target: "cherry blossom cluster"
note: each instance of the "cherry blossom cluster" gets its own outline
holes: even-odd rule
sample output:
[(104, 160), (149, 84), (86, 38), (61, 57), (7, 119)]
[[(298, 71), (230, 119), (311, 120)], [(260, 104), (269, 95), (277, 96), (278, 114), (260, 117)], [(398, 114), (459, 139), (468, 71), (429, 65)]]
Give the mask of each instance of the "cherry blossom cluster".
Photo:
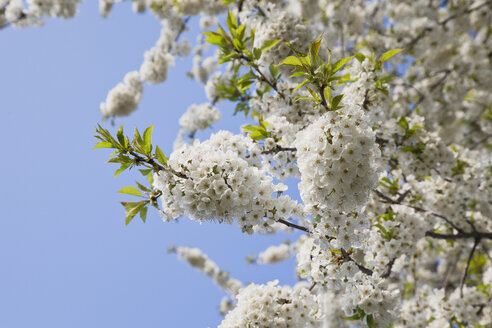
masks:
[(237, 296), (237, 306), (227, 314), (222, 322), (218, 327), (223, 328), (247, 327), (248, 326), (261, 328), (274, 327), (298, 327), (302, 328), (313, 327), (321, 327), (321, 311), (319, 302), (316, 296), (312, 294), (304, 284), (297, 285), (293, 288), (289, 286), (277, 286), (278, 281), (274, 281), (263, 285), (252, 284), (240, 290)]
[(364, 113), (360, 107), (348, 104), (342, 109), (335, 112), (328, 112), (297, 134), (295, 144), (297, 151), (297, 158), (301, 179), (299, 186), (301, 197), (310, 212), (314, 214), (325, 209), (338, 209), (347, 212), (360, 210), (367, 202), (370, 191), (376, 186), (379, 168), (376, 161), (380, 155), (380, 151), (375, 142), (375, 134), (368, 125)]
[(155, 187), (162, 192), (161, 198), (164, 212), (168, 220), (182, 216), (186, 216), (193, 220), (215, 220), (228, 223), (236, 222), (244, 232), (263, 231), (268, 232), (277, 220), (302, 215), (302, 209), (297, 202), (286, 196), (275, 197), (274, 193), (285, 191), (285, 186), (281, 184), (274, 184), (272, 178), (257, 167), (259, 162), (259, 148), (249, 138), (223, 131), (213, 135), (210, 139), (201, 143), (197, 140), (191, 145), (184, 144), (171, 154), (168, 163), (173, 172), (164, 172), (156, 177)]

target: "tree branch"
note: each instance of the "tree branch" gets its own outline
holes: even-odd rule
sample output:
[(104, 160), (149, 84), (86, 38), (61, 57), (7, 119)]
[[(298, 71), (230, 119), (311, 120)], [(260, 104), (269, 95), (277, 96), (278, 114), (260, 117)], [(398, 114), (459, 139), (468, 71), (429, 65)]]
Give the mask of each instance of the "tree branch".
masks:
[(340, 249), (342, 256), (342, 258), (346, 261), (355, 263), (355, 264), (359, 269), (362, 272), (367, 275), (372, 276), (373, 272), (373, 271), (369, 269), (358, 263), (350, 257), (350, 255), (345, 251), (346, 250), (342, 248)]
[(297, 149), (292, 147), (282, 147), (278, 145), (277, 144), (274, 148), (267, 150), (261, 152), (261, 154), (268, 154), (277, 153), (281, 151), (289, 151), (293, 152), (297, 151)]
[(431, 231), (425, 231), (425, 236), (437, 239), (455, 240), (462, 239), (467, 239), (471, 238), (480, 239), (492, 239), (492, 233), (488, 232), (481, 232), (477, 231), (471, 232), (462, 232), (455, 234), (444, 234), (438, 233)]
[(480, 242), (480, 238), (475, 238), (473, 246), (469, 254), (467, 262), (465, 269), (461, 278), (460, 285), (460, 297), (463, 298), (463, 289), (466, 279), (468, 272), (469, 267), (472, 259), (477, 246)]
[(293, 223), (285, 220), (283, 219), (278, 219), (277, 222), (281, 223), (289, 227), (300, 230), (301, 231), (308, 232), (306, 233), (311, 233), (307, 228)]

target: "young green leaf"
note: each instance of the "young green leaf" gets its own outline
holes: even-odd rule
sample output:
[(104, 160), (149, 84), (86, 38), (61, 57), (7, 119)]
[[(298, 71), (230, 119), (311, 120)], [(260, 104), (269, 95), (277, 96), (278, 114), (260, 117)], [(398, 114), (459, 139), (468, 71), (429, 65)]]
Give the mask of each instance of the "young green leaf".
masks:
[(142, 195), (140, 191), (134, 187), (128, 186), (127, 186), (118, 191), (118, 193), (132, 195), (141, 197)]
[(125, 224), (128, 225), (135, 216), (143, 207), (149, 203), (149, 202), (150, 201), (146, 200), (145, 201), (133, 202), (121, 202), (121, 203), (125, 208), (125, 212), (126, 216), (125, 220)]
[(145, 224), (147, 215), (148, 207), (145, 206), (141, 208), (139, 213), (140, 213), (141, 220), (142, 220)]
[(114, 178), (115, 178), (121, 173), (131, 166), (130, 164), (122, 164), (120, 168), (119, 169), (115, 171)]
[(365, 60), (366, 56), (359, 52), (355, 54), (354, 57), (361, 63)]
[(110, 142), (108, 142), (102, 141), (98, 143), (91, 149), (102, 148), (117, 148)]
[(156, 157), (159, 162), (164, 165), (167, 165), (168, 158), (164, 155), (163, 151), (158, 147), (160, 146), (156, 146), (156, 150), (155, 151)]
[(321, 36), (310, 44), (309, 51), (309, 55), (311, 63), (313, 63), (313, 64), (317, 62), (318, 55), (320, 47), (322, 41), (323, 35), (321, 35)]
[(121, 145), (126, 148), (127, 146), (127, 141), (123, 134), (123, 123), (118, 130), (117, 133), (117, 138)]
[(143, 176), (146, 176), (150, 173), (152, 173), (152, 169), (139, 169), (139, 170)]
[(403, 48), (398, 48), (400, 49), (396, 49), (390, 50), (382, 54), (380, 58), (378, 60), (381, 64), (388, 60), (390, 58), (402, 51), (405, 49)]
[(144, 142), (143, 147), (146, 153), (150, 153), (152, 150), (151, 140), (151, 136), (153, 129), (153, 125), (151, 125), (144, 131), (143, 140)]
[(283, 60), (279, 65), (286, 65), (290, 66), (303, 67), (303, 66), (299, 58), (294, 56), (289, 56)]
[(147, 192), (152, 192), (151, 190), (138, 182), (136, 182), (137, 187), (141, 190)]
[(307, 78), (306, 80), (305, 80), (295, 87), (292, 91), (292, 93), (299, 89), (300, 88), (310, 82), (309, 81)]
[(272, 64), (269, 65), (269, 71), (271, 75), (274, 79), (277, 78), (278, 72), (279, 74), (278, 66), (272, 63)]
[(331, 73), (329, 74), (333, 75), (334, 74), (339, 70), (353, 58), (355, 57), (353, 56), (349, 56), (351, 57), (346, 57), (339, 60), (333, 64), (331, 68)]
[(144, 143), (142, 138), (137, 128), (135, 126), (134, 137), (134, 142), (135, 142), (142, 147), (143, 147)]
[(368, 324), (368, 328), (377, 328), (377, 327), (372, 314), (371, 315), (367, 315), (366, 320), (367, 326)]
[(228, 27), (231, 32), (235, 31), (238, 27), (237, 21), (236, 18), (233, 13), (229, 10), (228, 12), (228, 16), (226, 22)]
[(337, 110), (342, 107), (340, 106), (339, 105), (344, 96), (343, 94), (340, 94), (334, 97), (333, 98), (331, 105), (331, 110)]
[(305, 53), (298, 49), (288, 42), (285, 42), (285, 46), (286, 45), (299, 56), (306, 56), (306, 53)]
[(226, 40), (223, 36), (218, 33), (211, 31), (208, 31), (201, 33), (208, 37), (204, 40), (208, 43), (219, 46), (219, 47), (223, 48), (227, 47), (227, 43)]
[(268, 51), (269, 50), (275, 46), (281, 40), (275, 39), (271, 40), (268, 40), (264, 42), (261, 48), (261, 51), (264, 52)]
[(268, 137), (269, 137), (269, 133), (266, 130), (266, 126), (267, 125), (263, 124), (259, 126), (249, 125), (242, 127), (243, 131), (250, 132), (250, 138), (254, 140), (262, 140)]
[(317, 102), (317, 99), (310, 97), (303, 96), (299, 96), (294, 98), (294, 102), (298, 102), (300, 100), (310, 100), (316, 102)]
[(301, 76), (308, 76), (309, 74), (305, 72), (296, 72), (294, 73), (290, 76), (288, 77), (291, 78)]

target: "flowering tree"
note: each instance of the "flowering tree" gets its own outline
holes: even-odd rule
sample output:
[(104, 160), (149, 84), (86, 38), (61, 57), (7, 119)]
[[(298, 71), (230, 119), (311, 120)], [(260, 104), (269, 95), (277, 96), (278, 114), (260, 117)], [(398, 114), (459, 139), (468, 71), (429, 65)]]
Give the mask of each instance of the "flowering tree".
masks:
[[(150, 10), (162, 24), (162, 32), (154, 47), (145, 53), (140, 70), (128, 73), (99, 107), (105, 119), (129, 115), (138, 107), (145, 84), (162, 83), (175, 60), (190, 54), (190, 42), (180, 38), (190, 20), (197, 16), (203, 31), (194, 45), (192, 77), (203, 85), (210, 102), (191, 105), (179, 121), (180, 131), (168, 156), (151, 140), (152, 126), (128, 138), (121, 126), (115, 134), (98, 125), (96, 148), (113, 148), (109, 162), (119, 164), (116, 174), (137, 166), (149, 183), (124, 188), (119, 192), (143, 198), (139, 201), (124, 202), (127, 224), (138, 215), (145, 221), (148, 207), (155, 207), (167, 222), (184, 216), (192, 220), (236, 224), (247, 234), (302, 231), (297, 243), (272, 246), (251, 260), (259, 264), (274, 263), (295, 256), (299, 283), (294, 286), (243, 284), (221, 270), (199, 250), (179, 246), (173, 249), (179, 257), (207, 275), (230, 295), (219, 305), (225, 317), (219, 327), (474, 327), (492, 327), (492, 147), (492, 1), (478, 0), (351, 1), (325, 0), (131, 0), (135, 11)], [(28, 0), (25, 8), (22, 0), (0, 0), (0, 27), (41, 25), (45, 16), (74, 17), (79, 0)], [(194, 135), (222, 118), (218, 107), (224, 100), (235, 104), (236, 112), (254, 119), (258, 123), (242, 126), (243, 135), (220, 131), (201, 141)], [(284, 194), (288, 187), (280, 182), (288, 178), (297, 179), (300, 202)], [(101, 15), (108, 16), (116, 0), (100, 0)]]

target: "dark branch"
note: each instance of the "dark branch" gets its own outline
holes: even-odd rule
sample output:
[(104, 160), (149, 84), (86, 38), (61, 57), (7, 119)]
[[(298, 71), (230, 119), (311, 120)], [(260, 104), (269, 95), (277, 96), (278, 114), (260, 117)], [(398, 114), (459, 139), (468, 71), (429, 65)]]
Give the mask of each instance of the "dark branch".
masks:
[(289, 227), (303, 231), (309, 233), (311, 233), (307, 228), (293, 223), (285, 220), (283, 219), (278, 219), (277, 222), (281, 223)]
[(475, 251), (477, 246), (480, 242), (480, 238), (476, 238), (474, 242), (473, 246), (469, 254), (467, 262), (465, 269), (461, 278), (460, 285), (460, 297), (463, 298), (463, 289), (466, 279), (468, 272), (469, 267)]
[(388, 278), (390, 276), (392, 268), (396, 259), (396, 257), (394, 258), (392, 258), (388, 264), (387, 264), (385, 269), (381, 275), (381, 278)]
[(298, 150), (296, 148), (288, 147), (282, 147), (278, 145), (277, 144), (274, 148), (260, 152), (263, 154), (268, 154), (277, 153), (281, 151), (289, 151), (293, 152)]
[(431, 231), (426, 231), (425, 236), (437, 239), (455, 240), (462, 239), (467, 239), (471, 238), (480, 239), (492, 239), (492, 233), (488, 232), (481, 232), (477, 231), (471, 232), (462, 232), (455, 234), (444, 234), (438, 233)]
[(372, 276), (373, 272), (373, 271), (369, 269), (358, 263), (350, 257), (350, 255), (344, 250), (346, 249), (341, 248), (340, 250), (343, 258), (345, 261), (350, 262), (350, 261), (354, 263), (358, 267), (360, 271), (367, 275)]

